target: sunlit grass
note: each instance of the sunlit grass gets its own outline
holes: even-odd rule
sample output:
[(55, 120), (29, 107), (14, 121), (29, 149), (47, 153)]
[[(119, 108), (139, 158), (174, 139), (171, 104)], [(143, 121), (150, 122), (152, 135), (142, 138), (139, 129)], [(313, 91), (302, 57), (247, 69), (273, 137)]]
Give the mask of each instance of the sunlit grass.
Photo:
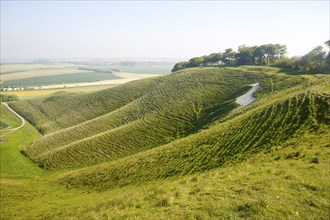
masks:
[[(253, 80), (259, 80), (264, 83), (257, 95), (258, 100), (246, 107), (236, 111), (232, 111), (223, 118), (206, 118), (210, 124), (184, 138), (178, 136), (169, 140), (172, 143), (99, 165), (85, 168), (81, 170), (68, 168), (52, 171), (42, 169), (21, 154), (31, 143), (40, 141), (42, 136), (34, 127), (29, 124), (9, 135), (0, 147), (0, 173), (1, 219), (329, 219), (330, 201), (329, 197), (330, 153), (329, 82), (322, 76), (310, 76), (306, 82), (299, 77), (278, 76), (274, 73), (268, 74), (273, 77), (271, 82), (268, 75), (255, 73), (257, 78), (245, 79), (243, 86)], [(50, 123), (62, 115), (68, 119), (76, 117), (83, 121), (90, 121), (89, 115), (98, 118), (106, 112), (116, 111), (126, 105), (142, 113), (141, 106), (132, 104), (148, 91), (156, 99), (162, 96), (160, 103), (144, 97), (142, 100), (148, 108), (163, 106), (164, 97), (173, 95), (170, 90), (178, 90), (186, 87), (169, 87), (169, 92), (164, 92), (168, 84), (166, 79), (161, 78), (156, 84), (149, 80), (135, 82), (108, 90), (79, 95), (59, 94), (42, 99), (18, 102), (16, 107), (22, 112), (26, 108), (26, 118), (29, 112), (38, 116), (37, 111), (43, 112), (45, 118), (35, 117), (35, 123), (39, 126), (43, 123)], [(171, 118), (165, 121), (157, 121), (148, 116), (133, 126), (144, 131), (135, 137), (131, 131), (121, 138), (128, 140), (145, 141), (147, 137), (142, 135), (164, 123), (170, 124)], [(217, 90), (204, 90), (193, 93), (189, 90), (185, 90), (179, 95), (186, 98), (185, 92), (190, 91), (189, 95), (195, 99), (206, 100)], [(78, 103), (85, 103), (85, 112), (73, 114), (77, 109), (70, 112)], [(181, 99), (182, 106), (170, 108), (177, 114), (189, 106)], [(204, 68), (205, 72), (197, 69), (187, 70), (186, 75), (201, 73), (205, 74), (212, 69)], [(177, 79), (199, 80), (201, 76)], [(198, 112), (200, 105), (193, 105), (194, 114)], [(168, 105), (176, 104), (178, 100), (170, 99)], [(221, 107), (211, 110), (221, 115)], [(93, 149), (88, 149), (83, 153), (92, 155)], [(62, 100), (67, 106), (57, 108)], [(129, 95), (136, 91), (140, 92), (137, 97)], [(119, 116), (128, 116), (127, 112), (123, 111)], [(81, 122), (72, 120), (67, 125)], [(185, 112), (180, 116), (186, 116), (190, 112)], [(149, 91), (151, 85), (158, 85)], [(170, 84), (177, 81), (169, 79)], [(124, 90), (126, 96), (120, 96)], [(163, 91), (163, 96), (157, 94)], [(173, 123), (174, 128), (179, 123)], [(216, 82), (213, 78), (209, 82)]]
[(6, 94), (11, 95), (15, 95), (19, 97), (21, 99), (25, 99), (36, 98), (41, 96), (45, 96), (52, 95), (56, 93), (62, 92), (73, 93), (86, 93), (93, 92), (110, 88), (111, 88), (117, 85), (104, 85), (106, 86), (101, 85), (99, 86), (89, 86), (83, 87), (65, 88), (55, 89), (35, 90), (30, 90), (14, 91), (10, 91), (3, 93)]

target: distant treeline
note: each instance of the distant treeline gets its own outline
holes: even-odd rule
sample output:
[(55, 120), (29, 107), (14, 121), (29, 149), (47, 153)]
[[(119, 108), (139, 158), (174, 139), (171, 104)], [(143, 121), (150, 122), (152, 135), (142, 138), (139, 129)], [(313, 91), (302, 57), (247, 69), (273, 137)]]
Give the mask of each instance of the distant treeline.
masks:
[[(230, 48), (226, 49), (224, 53), (213, 53), (207, 56), (196, 57), (184, 62), (177, 63), (171, 71), (174, 72), (183, 69), (192, 67), (215, 66), (220, 65), (233, 66), (246, 65), (267, 66), (271, 66), (294, 70), (295, 71), (300, 72), (321, 73), (319, 72), (330, 73), (330, 55), (324, 51), (322, 45), (315, 48), (307, 54), (301, 57), (294, 57), (290, 58), (286, 57), (287, 49), (286, 45), (274, 44), (265, 45), (249, 47), (244, 45), (239, 47), (237, 52)], [(330, 40), (324, 43), (330, 48)]]

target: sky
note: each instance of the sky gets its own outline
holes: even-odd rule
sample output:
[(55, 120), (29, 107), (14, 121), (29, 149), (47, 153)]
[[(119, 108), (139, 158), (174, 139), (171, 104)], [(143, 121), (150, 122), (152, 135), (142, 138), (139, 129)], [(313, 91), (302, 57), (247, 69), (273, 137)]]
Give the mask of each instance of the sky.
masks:
[(165, 58), (185, 59), (217, 52), (222, 52), (227, 48), (237, 49), (241, 45), (252, 46), (273, 43), (283, 44), (287, 45), (289, 56), (306, 54), (316, 46), (321, 45), (330, 38), (329, 27), (329, 14), (330, 6), (328, 0), (324, 1), (48, 1), (11, 1), (1, 0), (1, 62), (8, 60), (32, 59), (107, 58), (116, 58), (161, 59)]

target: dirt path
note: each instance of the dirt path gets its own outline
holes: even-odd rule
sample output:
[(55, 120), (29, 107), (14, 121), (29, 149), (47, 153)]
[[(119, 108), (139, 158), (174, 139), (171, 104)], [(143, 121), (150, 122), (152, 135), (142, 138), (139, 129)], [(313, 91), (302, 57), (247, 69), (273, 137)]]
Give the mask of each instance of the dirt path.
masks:
[(236, 99), (236, 102), (241, 105), (240, 106), (239, 108), (241, 108), (249, 104), (255, 100), (257, 98), (253, 97), (253, 93), (257, 91), (259, 87), (259, 83), (254, 83), (256, 84), (252, 84), (253, 88), (246, 93)]
[(21, 125), (15, 128), (10, 129), (6, 129), (6, 132), (8, 132), (2, 135), (0, 135), (1, 138), (21, 128), (25, 125), (26, 122), (24, 118), (17, 113), (10, 107), (9, 107), (7, 103), (3, 102), (0, 102), (5, 106), (14, 114), (20, 119), (22, 123), (21, 124)]

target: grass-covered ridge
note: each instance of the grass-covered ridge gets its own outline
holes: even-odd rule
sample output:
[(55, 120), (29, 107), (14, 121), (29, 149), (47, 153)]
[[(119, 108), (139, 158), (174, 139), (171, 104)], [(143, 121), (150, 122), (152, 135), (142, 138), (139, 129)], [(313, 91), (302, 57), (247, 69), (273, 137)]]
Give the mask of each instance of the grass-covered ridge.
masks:
[(141, 182), (149, 180), (193, 173), (200, 172), (242, 159), (261, 151), (269, 149), (273, 146), (278, 145), (298, 135), (306, 130), (324, 132), (322, 125), (326, 126), (325, 132), (329, 127), (329, 95), (310, 92), (304, 92), (266, 107), (260, 108), (213, 127), (207, 130), (153, 150), (143, 152), (130, 157), (78, 171), (68, 175), (58, 181), (71, 186), (92, 187), (100, 190), (113, 187), (119, 185), (125, 185), (134, 182)]
[[(304, 79), (297, 77), (282, 76), (242, 71), (238, 69), (210, 68), (203, 69), (190, 69), (171, 75), (157, 78), (150, 81), (139, 97), (120, 107), (105, 114), (82, 123), (48, 135), (32, 144), (24, 153), (43, 168), (59, 168), (94, 164), (101, 161), (118, 159), (132, 154), (160, 146), (194, 133), (202, 128), (206, 128), (213, 121), (223, 117), (236, 107), (235, 98), (247, 91), (252, 83), (260, 82), (261, 86), (259, 97), (301, 83)], [(63, 97), (51, 97), (43, 100), (46, 106), (49, 99), (54, 100), (50, 104), (57, 103), (60, 109), (67, 96)], [(112, 96), (112, 91), (117, 92), (121, 87), (102, 91)], [(77, 106), (82, 106), (82, 112), (87, 112), (84, 103), (80, 104), (76, 102)], [(89, 102), (103, 102), (95, 98)], [(39, 107), (30, 102), (31, 108)], [(112, 100), (111, 104), (116, 106), (116, 100)], [(77, 99), (74, 95), (71, 99)], [(50, 114), (45, 111), (45, 115)]]
[(328, 141), (330, 133), (314, 133), (306, 132), (267, 151), (255, 154), (246, 161), (200, 173), (179, 177), (140, 183), (101, 192), (100, 197), (87, 205), (77, 208), (68, 209), (50, 214), (51, 218), (77, 219), (81, 218), (112, 219), (249, 219), (320, 219), (325, 220), (329, 218), (329, 191), (330, 183), (328, 178), (329, 168), (330, 147)]
[(19, 114), (23, 116), (43, 134), (52, 132), (75, 125), (102, 115), (120, 107), (139, 97), (148, 86), (149, 80), (148, 79), (137, 82), (131, 82), (121, 86), (115, 87), (110, 90), (103, 90), (87, 94), (72, 94), (66, 95), (60, 94), (51, 96), (44, 98), (37, 98), (30, 100), (26, 100), (11, 104), (11, 107), (15, 109)]
[[(1, 219), (298, 219), (329, 219), (329, 163), (330, 149), (328, 141), (330, 137), (329, 119), (330, 91), (328, 76), (322, 75), (286, 76), (277, 69), (260, 67), (241, 67), (224, 69), (210, 68), (187, 69), (168, 78), (150, 79), (146, 85), (139, 87), (139, 80), (135, 86), (143, 90), (139, 96), (116, 108), (107, 105), (108, 111), (91, 115), (89, 119), (81, 121), (42, 136), (28, 123), (22, 128), (6, 136), (6, 141), (0, 145), (1, 168), (0, 173), (1, 204), (0, 209)], [(175, 125), (174, 119), (168, 117), (163, 120), (153, 111), (155, 106), (162, 106), (161, 111), (167, 110), (166, 115), (173, 113), (168, 109), (181, 98), (167, 100), (168, 104), (153, 101), (147, 105), (143, 105), (145, 111), (140, 107), (146, 100), (162, 98), (175, 94), (171, 89), (190, 91), (189, 96), (206, 100), (217, 99), (217, 103), (209, 106), (190, 105), (194, 107), (204, 107), (193, 125), (200, 125), (195, 130), (166, 139), (169, 143), (151, 147), (154, 149), (140, 148), (135, 152), (124, 154), (120, 157), (104, 158), (99, 160), (97, 165), (82, 160), (82, 169), (78, 167), (65, 169), (49, 170), (42, 169), (19, 152), (23, 150), (29, 152), (32, 148), (41, 150), (46, 149), (53, 151), (51, 147), (43, 148), (41, 141), (58, 146), (54, 138), (65, 141), (65, 132), (69, 133), (68, 139), (78, 137), (80, 132), (90, 136), (92, 141), (90, 147), (75, 149), (88, 157), (96, 155), (91, 147), (106, 139), (101, 139), (104, 132), (99, 135), (94, 135), (93, 130), (104, 129), (104, 125), (115, 127), (109, 129), (110, 133), (118, 132), (117, 137), (126, 129), (140, 128), (143, 132), (139, 133), (126, 133), (127, 142), (132, 144), (128, 149), (135, 146), (132, 141), (135, 137), (141, 143), (146, 143), (152, 139), (145, 133), (164, 126)], [(207, 86), (195, 85), (193, 79), (199, 79), (201, 73), (207, 79), (212, 69), (215, 76), (227, 74), (233, 77), (223, 77), (226, 84), (215, 84), (210, 93), (217, 92), (222, 85), (230, 85), (241, 77), (246, 81), (240, 85), (242, 90), (231, 89), (235, 91), (233, 97), (247, 90), (251, 80), (257, 79), (261, 86), (256, 94), (257, 100), (243, 108), (225, 111), (222, 107), (232, 102), (234, 98), (218, 100), (218, 96), (202, 93), (198, 96), (179, 83), (169, 88), (169, 92), (158, 95), (169, 83), (185, 76), (184, 81), (203, 92)], [(58, 94), (52, 106), (59, 106), (60, 101), (78, 97), (95, 97), (90, 94), (80, 95), (72, 95)], [(61, 157), (66, 158), (65, 151), (58, 150), (58, 158), (48, 159), (52, 164), (61, 163)], [(186, 98), (178, 108), (191, 103), (191, 98), (184, 93), (180, 94)], [(177, 112), (189, 118), (191, 112), (182, 108)], [(31, 103), (23, 102), (25, 107), (39, 109)], [(72, 116), (69, 104), (60, 111), (67, 111)], [(45, 117), (44, 123), (53, 123), (51, 118)], [(161, 135), (167, 130), (156, 130), (155, 134)], [(111, 90), (106, 90), (106, 94), (112, 99)], [(132, 116), (119, 121), (126, 114)], [(46, 156), (39, 161), (47, 163)], [(87, 115), (88, 109), (81, 105)], [(211, 77), (209, 81), (214, 82), (215, 78)], [(14, 106), (20, 106), (20, 100)], [(36, 117), (33, 112), (30, 117)], [(178, 127), (172, 126), (175, 131)]]

